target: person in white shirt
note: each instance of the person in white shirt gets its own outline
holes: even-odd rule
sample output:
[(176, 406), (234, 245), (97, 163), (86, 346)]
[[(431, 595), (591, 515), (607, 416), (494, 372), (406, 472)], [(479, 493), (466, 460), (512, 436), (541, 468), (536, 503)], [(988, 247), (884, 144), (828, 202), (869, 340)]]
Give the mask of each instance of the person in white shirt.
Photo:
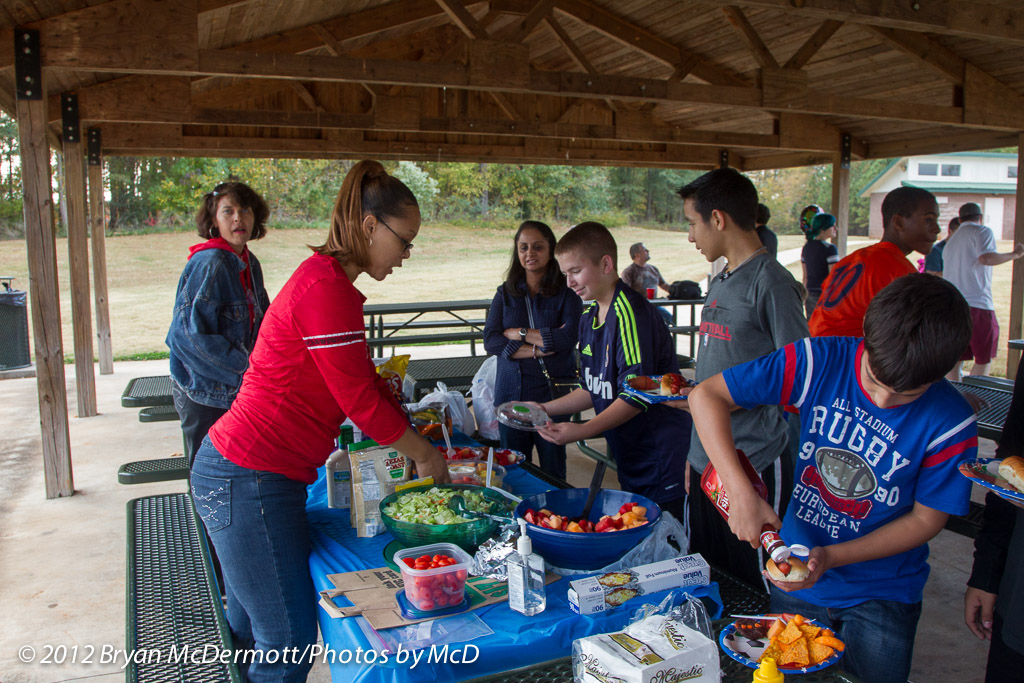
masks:
[[(975, 360), (970, 375), (988, 376), (992, 360), (998, 351), (999, 328), (992, 295), (992, 267), (1020, 258), (1024, 255), (1024, 244), (1016, 243), (1012, 251), (1003, 253), (998, 252), (993, 230), (982, 224), (982, 209), (977, 203), (966, 203), (959, 208), (960, 228), (947, 239), (943, 255), (943, 276), (957, 287), (970, 306), (973, 328), (971, 342), (962, 360)], [(958, 382), (961, 378), (961, 361), (947, 375), (947, 379)]]

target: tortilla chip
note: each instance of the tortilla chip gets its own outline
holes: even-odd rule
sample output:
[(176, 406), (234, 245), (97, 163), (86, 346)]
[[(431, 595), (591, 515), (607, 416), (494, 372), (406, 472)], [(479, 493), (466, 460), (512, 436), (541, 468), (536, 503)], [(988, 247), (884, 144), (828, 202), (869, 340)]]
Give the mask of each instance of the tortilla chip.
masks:
[(807, 645), (807, 641), (800, 637), (783, 653), (781, 658), (777, 661), (779, 666), (798, 666), (803, 667), (810, 665), (810, 657)]
[(782, 644), (787, 645), (791, 644), (803, 637), (803, 635), (798, 625), (791, 619), (789, 623), (780, 635), (779, 639)]
[(817, 637), (822, 628), (807, 622), (805, 622), (799, 626), (799, 628), (802, 634), (809, 639), (812, 640)]
[(826, 660), (833, 656), (835, 652), (832, 648), (820, 643), (812, 642), (809, 651), (811, 663), (816, 664)]
[(769, 657), (774, 659), (778, 662), (783, 653), (777, 639), (773, 638), (768, 646), (763, 652), (761, 656), (758, 660), (758, 663)]

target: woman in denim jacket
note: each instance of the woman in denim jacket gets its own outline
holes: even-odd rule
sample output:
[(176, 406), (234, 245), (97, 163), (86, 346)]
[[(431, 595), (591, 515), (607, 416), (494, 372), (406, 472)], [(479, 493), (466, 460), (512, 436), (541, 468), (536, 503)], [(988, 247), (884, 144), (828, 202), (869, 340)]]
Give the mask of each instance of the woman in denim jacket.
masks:
[[(578, 341), (578, 328), (583, 302), (569, 289), (553, 255), (556, 239), (549, 226), (539, 221), (525, 221), (514, 236), (514, 248), (505, 282), (499, 287), (490, 306), (484, 332), (484, 346), (488, 353), (498, 357), (494, 396), (496, 406), (507, 401), (550, 401), (555, 397), (541, 367), (541, 357), (549, 376), (560, 379), (576, 376), (575, 348)], [(536, 434), (499, 425), (501, 447), (523, 451), (532, 461), (532, 450), (536, 446), (541, 469), (564, 480), (566, 472), (566, 447), (547, 442)], [(527, 305), (532, 307), (534, 325), (529, 324)]]
[(209, 429), (229, 408), (239, 388), (265, 312), (269, 302), (259, 261), (246, 247), (249, 240), (263, 238), (269, 209), (261, 197), (245, 184), (237, 182), (221, 183), (204, 196), (195, 220), (199, 235), (207, 240), (191, 247), (186, 265), (178, 284), (172, 321), (166, 340), (170, 350), (170, 368), (174, 401), (188, 449), (187, 455), (190, 468), (194, 457)]

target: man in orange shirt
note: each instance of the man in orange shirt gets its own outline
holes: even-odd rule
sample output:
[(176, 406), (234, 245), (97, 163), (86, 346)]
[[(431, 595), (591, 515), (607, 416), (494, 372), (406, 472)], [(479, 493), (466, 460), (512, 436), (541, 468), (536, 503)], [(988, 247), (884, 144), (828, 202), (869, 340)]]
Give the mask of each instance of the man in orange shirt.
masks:
[(938, 224), (939, 207), (935, 197), (927, 190), (911, 187), (900, 187), (889, 193), (883, 200), (882, 209), (884, 230), (882, 240), (877, 244), (855, 251), (839, 261), (822, 284), (822, 294), (809, 323), (811, 336), (864, 336), (863, 321), (868, 305), (875, 294), (898, 277), (917, 272), (907, 257), (913, 250), (927, 256), (941, 230)]

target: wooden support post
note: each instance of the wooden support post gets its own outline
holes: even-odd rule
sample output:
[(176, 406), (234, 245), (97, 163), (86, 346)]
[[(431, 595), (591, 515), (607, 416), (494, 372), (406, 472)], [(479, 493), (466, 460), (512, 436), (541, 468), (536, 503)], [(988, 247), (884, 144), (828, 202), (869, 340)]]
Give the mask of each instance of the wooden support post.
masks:
[(85, 207), (86, 203), (85, 164), (78, 111), (77, 96), (72, 93), (64, 93), (61, 98), (63, 146), (64, 201), (67, 208), (67, 225), (71, 288), (73, 335), (75, 359), (78, 417), (88, 417), (97, 415), (96, 389), (94, 373), (88, 257), (88, 238)]
[[(1017, 259), (1012, 262), (1012, 273), (1010, 303), (1010, 313), (1007, 333), (1009, 339), (1022, 339), (1022, 318), (1024, 318), (1024, 259)], [(1024, 242), (1024, 180), (1020, 171), (1024, 166), (1024, 131), (1018, 136), (1018, 169), (1015, 224), (1013, 240), (1014, 244)], [(1014, 379), (1021, 361), (1021, 350), (1010, 349), (1007, 356), (1007, 378)]]
[(15, 71), (17, 90), (16, 110), (18, 123), (23, 183), (23, 202), (30, 286), (30, 296), (39, 401), (46, 498), (74, 495), (72, 470), (57, 276), (56, 245), (51, 191), (50, 152), (47, 142), (47, 120), (40, 55), (39, 32), (34, 30), (14, 29)]
[(847, 242), (849, 226), (850, 161), (851, 157), (851, 135), (844, 133), (841, 139), (841, 148), (833, 163), (832, 186), (832, 214), (836, 217), (837, 229), (836, 244), (840, 259), (846, 256), (847, 250)]
[(108, 296), (107, 267), (105, 252), (105, 212), (104, 199), (101, 132), (99, 128), (90, 128), (87, 134), (88, 164), (89, 215), (92, 249), (96, 318), (96, 332), (100, 375), (113, 374), (113, 360)]

